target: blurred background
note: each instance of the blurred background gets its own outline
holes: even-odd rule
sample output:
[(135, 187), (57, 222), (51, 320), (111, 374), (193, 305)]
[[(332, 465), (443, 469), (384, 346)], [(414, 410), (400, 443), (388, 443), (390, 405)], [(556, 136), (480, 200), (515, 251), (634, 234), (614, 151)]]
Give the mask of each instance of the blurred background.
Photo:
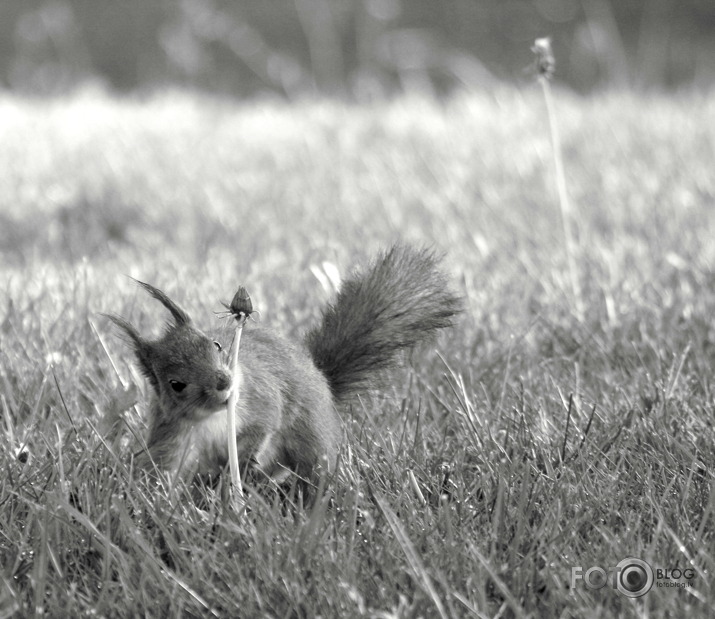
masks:
[(40, 95), (65, 92), (89, 83), (119, 92), (142, 92), (173, 85), (242, 97), (270, 94), (290, 98), (311, 93), (366, 99), (415, 89), (441, 95), (458, 88), (487, 87), (494, 79), (527, 80), (532, 62), (530, 47), (535, 37), (552, 36), (557, 61), (557, 79), (581, 93), (605, 87), (672, 89), (682, 87), (709, 87), (715, 79), (715, 0), (268, 0), (245, 2), (225, 0), (0, 0), (0, 88)]

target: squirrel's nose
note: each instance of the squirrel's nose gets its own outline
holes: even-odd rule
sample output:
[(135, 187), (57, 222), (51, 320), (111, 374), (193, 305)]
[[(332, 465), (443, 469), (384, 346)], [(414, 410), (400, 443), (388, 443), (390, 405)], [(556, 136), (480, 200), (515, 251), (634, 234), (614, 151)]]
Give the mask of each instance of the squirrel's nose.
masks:
[(227, 374), (223, 373), (218, 376), (218, 379), (216, 385), (216, 391), (224, 391), (228, 389), (231, 385), (231, 379)]

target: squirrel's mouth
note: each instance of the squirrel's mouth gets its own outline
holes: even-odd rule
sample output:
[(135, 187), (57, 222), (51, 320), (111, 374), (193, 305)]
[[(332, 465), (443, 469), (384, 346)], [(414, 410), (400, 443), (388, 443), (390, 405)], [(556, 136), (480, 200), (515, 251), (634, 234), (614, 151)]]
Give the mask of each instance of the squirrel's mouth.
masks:
[(205, 393), (204, 402), (199, 408), (205, 410), (208, 414), (212, 414), (221, 410), (225, 410), (232, 393), (232, 389), (227, 389), (229, 390), (210, 393)]

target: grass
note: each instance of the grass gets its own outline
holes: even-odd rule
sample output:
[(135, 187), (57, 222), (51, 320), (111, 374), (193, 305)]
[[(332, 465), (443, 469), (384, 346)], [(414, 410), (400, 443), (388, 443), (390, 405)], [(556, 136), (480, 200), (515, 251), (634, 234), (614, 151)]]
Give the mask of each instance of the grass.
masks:
[[(568, 184), (576, 220), (575, 259), (584, 306), (583, 320), (577, 320), (552, 173), (548, 126), (540, 92), (504, 89), (440, 103), (408, 98), (364, 108), (325, 102), (240, 104), (177, 92), (140, 100), (118, 100), (91, 93), (47, 101), (0, 97), (0, 286), (0, 389), (2, 478), (0, 482), (0, 615), (97, 616), (244, 616), (705, 617), (714, 614), (715, 433), (713, 416), (715, 179), (712, 174), (715, 108), (705, 97), (602, 94), (587, 100), (555, 94)], [(240, 517), (211, 494), (204, 512), (194, 510), (180, 489), (135, 483), (126, 467), (142, 427), (143, 384), (131, 367), (130, 354), (99, 312), (113, 312), (130, 318), (144, 333), (158, 330), (165, 318), (125, 274), (162, 287), (208, 329), (220, 323), (213, 313), (243, 283), (264, 325), (299, 338), (331, 295), (312, 273), (326, 260), (342, 272), (396, 239), (430, 244), (446, 253), (445, 264), (469, 308), (455, 329), (412, 354), (376, 399), (365, 399), (344, 415), (347, 437), (340, 479), (310, 508), (252, 496), (250, 513)], [(612, 567), (626, 557), (639, 557), (659, 569), (693, 568), (692, 588), (656, 586), (642, 598), (629, 599), (609, 586), (596, 590), (570, 585), (572, 567)]]

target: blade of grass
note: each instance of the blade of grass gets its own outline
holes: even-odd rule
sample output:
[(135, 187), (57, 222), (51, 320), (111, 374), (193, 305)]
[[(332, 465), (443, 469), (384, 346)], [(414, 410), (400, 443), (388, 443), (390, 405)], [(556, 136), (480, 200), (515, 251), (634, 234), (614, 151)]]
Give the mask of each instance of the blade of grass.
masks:
[(432, 601), (440, 617), (445, 618), (449, 616), (446, 611), (445, 607), (434, 586), (428, 572), (417, 551), (408, 536), (398, 517), (390, 507), (385, 499), (378, 495), (374, 495), (381, 511), (387, 521), (406, 557), (414, 579), (416, 583), (429, 597)]

